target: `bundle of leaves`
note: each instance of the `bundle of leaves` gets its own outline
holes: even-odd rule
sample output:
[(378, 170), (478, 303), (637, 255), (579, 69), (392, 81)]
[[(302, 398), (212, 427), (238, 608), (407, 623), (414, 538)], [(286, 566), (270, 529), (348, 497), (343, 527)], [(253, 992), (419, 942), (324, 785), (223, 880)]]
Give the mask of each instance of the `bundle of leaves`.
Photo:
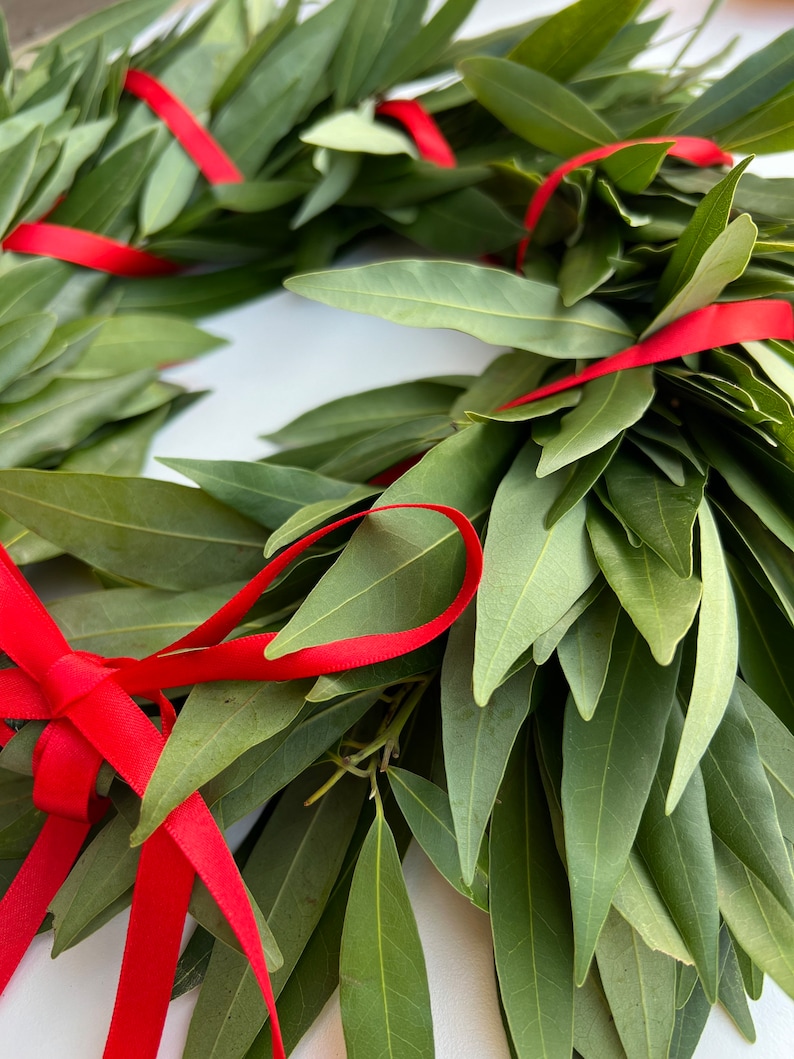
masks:
[[(39, 220), (100, 234), (184, 266), (182, 275), (121, 279), (60, 261), (3, 251), (0, 269), (0, 466), (61, 467), (116, 474), (139, 474), (149, 440), (162, 423), (191, 400), (180, 388), (159, 378), (158, 367), (200, 355), (222, 343), (192, 321), (271, 290), (293, 271), (326, 265), (349, 242), (413, 209), (419, 223), (403, 226), (406, 234), (432, 247), (437, 214), (451, 201), (466, 204), (471, 252), (495, 251), (515, 241), (516, 222), (475, 186), (489, 175), (485, 166), (440, 167), (421, 158), (411, 138), (391, 121), (374, 118), (381, 94), (428, 71), (451, 71), (458, 52), (448, 50), (451, 36), (474, 5), (472, 0), (455, 0), (427, 20), (424, 1), (401, 4), (382, 18), (352, 0), (335, 0), (316, 12), (306, 12), (297, 0), (280, 7), (256, 0), (222, 0), (140, 37), (141, 32), (170, 6), (169, 0), (125, 0), (70, 27), (31, 54), (12, 57), (0, 18), (0, 239), (6, 239), (21, 223)], [(161, 120), (122, 87), (129, 67), (151, 73), (195, 113), (246, 177), (242, 183), (209, 184)], [(0, 538), (17, 562), (38, 561), (55, 550), (9, 520), (1, 520)], [(504, 54), (522, 31), (498, 33), (489, 46)], [(471, 142), (462, 121), (457, 142)]]
[[(141, 805), (114, 782), (115, 815), (94, 838), (53, 904), (57, 952), (90, 933), (128, 900), (138, 846), (189, 793), (199, 788), (224, 825), (271, 799), (240, 857), (244, 876), (276, 939), (283, 961), (273, 976), (288, 1047), (294, 1045), (339, 982), (348, 1054), (433, 1055), (432, 1022), (422, 953), (398, 862), (412, 834), (452, 886), (490, 914), (504, 1022), (514, 1055), (613, 1059), (692, 1055), (712, 1004), (720, 1002), (749, 1040), (755, 1036), (746, 997), (758, 997), (766, 973), (794, 997), (794, 699), (794, 510), (794, 349), (785, 341), (758, 341), (608, 376), (509, 411), (502, 406), (589, 359), (607, 356), (701, 305), (770, 295), (791, 297), (794, 182), (692, 167), (666, 158), (661, 145), (644, 143), (567, 178), (536, 231), (522, 273), (458, 261), (400, 261), (301, 276), (287, 285), (306, 296), (414, 326), (450, 327), (510, 348), (478, 378), (433, 378), (344, 398), (303, 415), (273, 436), (283, 451), (257, 463), (169, 460), (201, 488), (82, 471), (0, 470), (0, 511), (98, 570), (107, 590), (56, 603), (52, 610), (71, 642), (106, 655), (141, 655), (163, 645), (162, 625), (193, 627), (277, 549), (345, 511), (373, 503), (434, 502), (460, 507), (483, 529), (486, 567), (476, 604), (442, 641), (399, 659), (311, 682), (212, 685), (190, 691)], [(788, 148), (794, 66), (790, 33), (704, 88), (705, 71), (626, 69), (659, 27), (635, 19), (633, 5), (582, 2), (531, 29), (504, 60), (485, 54), (462, 64), (463, 80), (426, 96), (453, 142), (462, 121), (478, 133), (467, 160), (487, 166), (486, 191), (514, 220), (544, 175), (571, 154), (627, 137), (700, 135), (739, 150)], [(264, 596), (245, 628), (278, 629), (272, 656), (350, 636), (418, 625), (443, 609), (460, 579), (463, 560), (453, 536), (421, 512), (384, 513), (314, 551)], [(201, 924), (182, 960), (174, 992), (202, 983), (185, 1055), (267, 1056), (269, 1032), (252, 977), (201, 894), (193, 902)], [(24, 779), (6, 773), (12, 821), (0, 835), (9, 879), (40, 824)], [(37, 734), (30, 723), (7, 745), (0, 764), (23, 772)], [(454, 241), (468, 218), (457, 209), (436, 227)], [(548, 35), (569, 42), (554, 59)], [(395, 221), (419, 223), (424, 207)]]

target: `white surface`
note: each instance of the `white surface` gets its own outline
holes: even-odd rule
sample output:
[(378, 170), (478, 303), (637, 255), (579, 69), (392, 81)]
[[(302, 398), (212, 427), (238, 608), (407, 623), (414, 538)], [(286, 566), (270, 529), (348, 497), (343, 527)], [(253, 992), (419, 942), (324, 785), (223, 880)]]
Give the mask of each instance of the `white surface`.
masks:
[[(170, 372), (174, 379), (196, 389), (210, 388), (215, 392), (162, 432), (154, 451), (165, 456), (247, 459), (263, 456), (269, 449), (256, 436), (274, 429), (307, 408), (336, 396), (424, 375), (477, 372), (493, 357), (493, 350), (468, 337), (454, 333), (408, 330), (365, 317), (350, 316), (282, 293), (211, 320), (210, 328), (231, 338), (234, 344), (218, 353)], [(76, 948), (51, 962), (49, 937), (37, 938), (0, 1001), (0, 1056), (4, 1059), (100, 1059), (110, 1018), (128, 917), (122, 915)], [(431, 990), (438, 1059), (509, 1059), (496, 998), (487, 918), (445, 884), (414, 845), (406, 858), (405, 871), (425, 949)], [(753, 1007), (759, 1036), (755, 1048), (747, 1045), (720, 1011), (713, 1014), (696, 1054), (698, 1059), (791, 1059), (794, 1036), (794, 1004), (768, 981), (761, 1001)], [(783, 3), (771, 4), (729, 4), (717, 24), (708, 31), (708, 50), (715, 51), (736, 32), (742, 32), (740, 52), (753, 50), (791, 24)], [(332, 999), (293, 1055), (298, 1059), (344, 1059), (344, 1047), (336, 1000)], [(485, 0), (467, 29), (473, 32), (555, 9), (556, 0), (528, 4), (525, 0)], [(195, 993), (171, 1004), (159, 1059), (180, 1059)], [(707, 4), (679, 0), (678, 26), (696, 21)], [(148, 474), (177, 478), (152, 460)], [(778, 159), (777, 172), (785, 172), (786, 159)], [(675, 5), (653, 4), (654, 11)]]

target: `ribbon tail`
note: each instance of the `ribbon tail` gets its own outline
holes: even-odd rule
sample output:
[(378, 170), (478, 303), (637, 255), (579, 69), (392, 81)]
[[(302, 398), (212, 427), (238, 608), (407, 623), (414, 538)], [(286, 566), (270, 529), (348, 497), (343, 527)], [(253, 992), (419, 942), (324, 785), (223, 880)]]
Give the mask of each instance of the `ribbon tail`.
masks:
[(195, 871), (178, 846), (162, 826), (143, 844), (133, 897), (130, 921), (113, 1015), (103, 1059), (156, 1059), (168, 1008)]
[(5, 988), (42, 923), (49, 905), (65, 880), (77, 858), (91, 824), (49, 815), (31, 850), (0, 904), (0, 993)]
[(262, 992), (270, 1018), (274, 1059), (286, 1058), (272, 989), (256, 920), (238, 868), (229, 849), (208, 808), (199, 794), (194, 793), (168, 816), (162, 827), (167, 830), (204, 883), (237, 937), (248, 960)]

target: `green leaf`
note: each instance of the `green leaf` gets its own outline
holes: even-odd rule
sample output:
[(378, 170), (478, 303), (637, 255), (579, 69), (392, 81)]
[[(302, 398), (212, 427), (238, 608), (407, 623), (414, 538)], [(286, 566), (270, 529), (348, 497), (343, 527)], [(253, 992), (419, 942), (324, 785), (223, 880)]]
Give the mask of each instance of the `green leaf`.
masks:
[(625, 323), (610, 310), (585, 300), (566, 310), (555, 287), (496, 269), (458, 262), (416, 261), (395, 261), (293, 277), (284, 284), (294, 292), (335, 307), (367, 313), (413, 327), (451, 327), (497, 345), (515, 346), (558, 358), (604, 356), (626, 347), (632, 336)]
[(560, 491), (560, 475), (542, 479), (535, 477), (538, 457), (538, 448), (531, 441), (521, 452), (500, 485), (493, 502), (485, 548), (484, 577), (477, 603), (478, 623), (473, 677), (475, 700), (484, 706), (505, 678), (514, 662), (545, 632), (563, 616), (595, 579), (597, 571), (585, 527), (585, 504), (579, 504), (546, 531), (545, 522), (547, 512)]
[(629, 853), (626, 869), (613, 896), (613, 906), (641, 937), (649, 948), (669, 955), (686, 966), (691, 966), (692, 958), (647, 866), (635, 845)]
[(389, 226), (398, 233), (440, 255), (459, 257), (476, 257), (495, 252), (512, 245), (521, 237), (522, 228), (485, 193), (476, 188), (464, 188), (435, 198), (416, 207), (416, 218), (406, 223), (389, 222)]
[(224, 582), (247, 580), (262, 567), (263, 530), (197, 490), (165, 482), (100, 475), (15, 469), (0, 472), (0, 508), (41, 536), (102, 570), (158, 587), (180, 590), (197, 589)]
[(265, 802), (314, 762), (316, 758), (340, 739), (380, 698), (380, 689), (353, 694), (339, 703), (323, 707), (310, 716), (299, 715), (297, 722), (270, 739), (246, 752), (202, 791), (209, 804), (220, 798), (219, 814), (226, 827)]
[(622, 450), (613, 458), (605, 472), (605, 478), (610, 500), (624, 523), (681, 577), (689, 577), (692, 572), (692, 543), (694, 522), (702, 499), (705, 480), (694, 468), (688, 468), (684, 486), (676, 486), (660, 475), (645, 460), (636, 458)]
[(667, 304), (644, 333), (643, 337), (688, 313), (711, 304), (717, 300), (727, 285), (740, 277), (744, 272), (750, 259), (759, 230), (747, 214), (741, 214), (710, 245), (701, 256), (690, 279)]
[(396, 56), (400, 54), (418, 28), (426, 0), (386, 0), (377, 11), (366, 5), (356, 5), (334, 59), (332, 74), (335, 85), (334, 98), (337, 106), (343, 106), (358, 98), (363, 98), (382, 86), (380, 78)]
[(289, 449), (372, 432), (393, 425), (397, 425), (423, 417), (448, 414), (451, 403), (460, 392), (455, 388), (428, 379), (375, 389), (336, 399), (304, 413), (285, 426), (265, 437), (275, 444)]
[(185, 152), (177, 140), (173, 140), (164, 150), (150, 171), (142, 192), (139, 213), (140, 235), (146, 236), (160, 231), (176, 219), (188, 203), (198, 176), (196, 165)]
[(705, 252), (724, 231), (729, 222), (735, 194), (740, 179), (752, 159), (748, 158), (739, 163), (702, 198), (680, 238), (676, 242), (671, 255), (659, 280), (656, 291), (656, 304), (659, 308), (669, 302), (692, 278)]
[(188, 321), (157, 314), (135, 314), (109, 317), (105, 319), (96, 318), (96, 322), (102, 326), (86, 351), (69, 374), (74, 377), (87, 378), (101, 378), (118, 374), (122, 366), (125, 372), (161, 367), (168, 363), (192, 359), (225, 344), (225, 340), (201, 330)]
[(575, 244), (565, 251), (558, 276), (562, 301), (567, 306), (572, 306), (593, 292), (614, 274), (615, 270), (614, 260), (619, 256), (621, 244), (619, 233), (613, 226), (601, 226), (593, 225)]
[(536, 669), (531, 662), (495, 691), (488, 705), (482, 708), (477, 705), (472, 693), (471, 671), (473, 651), (473, 615), (471, 611), (455, 625), (451, 633), (442, 671), (441, 700), (444, 755), (449, 799), (457, 837), (464, 883), (470, 886), (474, 877), (484, 835), (513, 744), (530, 709), (530, 697)]
[(717, 865), (720, 909), (732, 933), (756, 965), (773, 978), (789, 996), (794, 997), (794, 920), (760, 881), (720, 839), (714, 838)]
[(562, 804), (565, 822), (565, 841), (571, 889), (576, 944), (576, 980), (583, 983), (615, 890), (623, 874), (657, 768), (677, 679), (678, 665), (658, 666), (638, 633), (624, 616), (619, 623), (604, 689), (592, 720), (584, 721), (571, 700), (566, 706), (563, 748)]
[(32, 785), (29, 777), (11, 775), (9, 780), (0, 786), (0, 860), (8, 860), (27, 856), (45, 820), (45, 814), (34, 806), (32, 799)]
[(84, 439), (108, 420), (119, 416), (130, 400), (143, 391), (152, 377), (150, 372), (135, 372), (130, 374), (99, 380), (73, 380), (66, 378), (57, 379), (35, 395), (22, 401), (0, 405), (0, 466), (9, 467), (37, 462), (67, 450)]
[(69, 452), (60, 464), (62, 470), (130, 476), (135, 476), (141, 473), (145, 464), (153, 437), (166, 420), (171, 409), (169, 405), (164, 405), (147, 414), (135, 417), (117, 428), (109, 430), (96, 440)]
[(739, 664), (743, 677), (751, 687), (775, 712), (791, 731), (794, 726), (794, 633), (790, 625), (777, 611), (770, 598), (761, 588), (748, 570), (727, 555), (736, 605), (739, 631)]
[(295, 231), (333, 206), (346, 194), (357, 177), (361, 163), (360, 155), (340, 151), (327, 154), (327, 165), (322, 178), (306, 196), (300, 208), (290, 222), (290, 227)]
[(318, 121), (300, 134), (301, 142), (337, 151), (366, 153), (380, 155), (408, 154), (416, 158), (416, 149), (412, 141), (404, 134), (360, 110), (343, 110)]
[(601, 161), (600, 166), (617, 189), (628, 194), (638, 194), (645, 190), (656, 175), (673, 141), (667, 143), (636, 143), (618, 150)]
[(597, 706), (606, 680), (617, 623), (621, 612), (620, 603), (611, 591), (601, 591), (596, 600), (587, 608), (561, 640), (557, 649), (560, 664), (577, 707), (584, 720), (590, 720)]
[(23, 199), (42, 141), (42, 128), (38, 125), (20, 143), (0, 152), (0, 235), (5, 235)]
[(738, 691), (734, 690), (722, 720), (701, 762), (713, 832), (764, 885), (790, 914), (794, 908), (794, 874), (786, 845), (777, 820), (773, 797), (759, 753), (753, 728), (745, 712)]
[(216, 939), (205, 928), (197, 926), (180, 956), (175, 973), (171, 996), (172, 1001), (201, 985), (204, 980), (209, 962)]
[(753, 728), (766, 774), (774, 795), (778, 818), (785, 838), (790, 842), (794, 833), (794, 736), (765, 703), (744, 682), (737, 678), (736, 689)]
[(494, 813), (490, 842), (491, 914), (495, 957), (501, 997), (518, 1057), (540, 1056), (550, 1059), (570, 1059), (573, 1042), (574, 994), (573, 977), (573, 934), (565, 871), (558, 855), (528, 726), (513, 750)]
[(382, 812), (378, 812), (362, 848), (352, 882), (345, 920), (340, 959), (340, 997), (345, 1041), (350, 1059), (433, 1059), (434, 1049), (429, 991), (421, 944), (407, 893), (394, 838)]
[(738, 659), (738, 632), (736, 606), (717, 528), (708, 503), (704, 499), (699, 509), (702, 594), (698, 626), (695, 671), (685, 722), (667, 797), (667, 812), (674, 809), (721, 720), (733, 689)]
[(541, 149), (563, 157), (570, 157), (592, 148), (614, 142), (617, 137), (609, 125), (572, 92), (544, 74), (507, 60), (494, 58), (470, 58), (460, 64), (465, 83), (477, 100), (509, 129)]
[(85, 593), (58, 600), (48, 605), (49, 612), (73, 648), (110, 657), (144, 657), (166, 646), (194, 629), (225, 603), (240, 585), (235, 583), (197, 591), (176, 593), (144, 588), (127, 588)]
[(673, 659), (677, 645), (691, 626), (700, 603), (701, 585), (698, 577), (680, 578), (647, 546), (632, 547), (621, 528), (598, 506), (591, 504), (588, 509), (587, 526), (597, 560), (609, 584), (647, 642), (660, 665), (668, 665)]
[(625, 429), (640, 419), (652, 402), (655, 391), (652, 371), (649, 367), (613, 373), (587, 383), (583, 390), (581, 401), (572, 411), (563, 416), (559, 431), (544, 445), (537, 472), (540, 477), (548, 475), (602, 448)]
[(321, 501), (343, 499), (357, 489), (354, 484), (323, 476), (308, 470), (277, 465), (239, 461), (221, 461), (178, 459), (160, 459), (163, 464), (187, 476), (217, 500), (265, 526), (276, 527), (301, 512), (304, 507)]
[(696, 982), (692, 994), (684, 1005), (676, 1014), (676, 1021), (669, 1052), (669, 1059), (691, 1059), (699, 1042), (711, 1011), (711, 1006), (699, 982)]
[(136, 36), (169, 8), (169, 0), (123, 0), (82, 19), (54, 37), (48, 43), (44, 53), (48, 55), (58, 49), (66, 55), (73, 54), (101, 36), (104, 40), (109, 51), (125, 48)]
[[(371, 633), (418, 626), (440, 612), (450, 603), (461, 582), (464, 558), (458, 532), (447, 519), (429, 512), (407, 510), (374, 514), (356, 532), (334, 566), (309, 595), (297, 613), (268, 645), (266, 656), (274, 658), (309, 645), (359, 635), (363, 627)], [(481, 517), (489, 507), (496, 482), (512, 452), (515, 439), (501, 428), (473, 427), (454, 435), (431, 451), (382, 495), (381, 504), (424, 502), (431, 495), (436, 503), (453, 505), (473, 519)], [(448, 473), (454, 464), (455, 475)]]
[(149, 170), (157, 129), (152, 129), (139, 136), (113, 153), (74, 184), (65, 200), (56, 208), (51, 218), (54, 223), (109, 235), (117, 234), (125, 223), (124, 214)]
[(751, 151), (757, 154), (774, 153), (791, 149), (794, 138), (794, 96), (789, 88), (760, 108), (720, 132), (720, 141), (729, 150)]
[(55, 328), (56, 318), (52, 313), (37, 313), (6, 323), (0, 323), (0, 388), (5, 388), (31, 367), (51, 337)]
[(547, 528), (551, 529), (556, 522), (588, 494), (610, 462), (620, 445), (623, 438), (622, 432), (601, 448), (577, 460), (571, 471), (570, 477), (549, 511), (546, 520)]
[[(319, 920), (337, 876), (360, 811), (366, 787), (353, 781), (336, 785), (318, 804), (307, 809), (303, 804), (317, 778), (310, 773), (291, 785), (279, 802), (244, 867), (242, 876), (278, 939), (285, 963), (270, 976), (275, 996), (279, 994)], [(184, 1053), (185, 1059), (207, 1059), (216, 1055), (244, 1056), (267, 1018), (264, 1000), (246, 958), (225, 946), (215, 946), (191, 1023)]]
[(763, 48), (752, 54), (731, 71), (724, 75), (693, 101), (675, 120), (676, 132), (703, 136), (715, 133), (746, 115), (788, 86), (794, 78), (794, 30), (789, 30)]
[(468, 16), (477, 0), (446, 0), (429, 21), (423, 25), (413, 37), (396, 56), (383, 76), (383, 84), (393, 84), (410, 81), (430, 67), (446, 48), (455, 32)]
[(41, 258), (26, 260), (3, 272), (0, 287), (0, 320), (4, 325), (33, 313), (39, 313), (46, 309), (54, 297), (61, 291), (69, 276), (69, 267), (63, 263)]
[(390, 766), (387, 773), (392, 792), (415, 838), (436, 868), (452, 886), (486, 912), (488, 907), (487, 878), (478, 868), (471, 888), (464, 883), (461, 876), (461, 865), (449, 797), (443, 790), (430, 781), (403, 769)]
[(748, 1042), (754, 1043), (756, 1039), (755, 1027), (748, 1005), (740, 968), (727, 926), (723, 925), (720, 934), (720, 966), (719, 999), (721, 1004), (728, 1013), (736, 1026)]
[[(269, 558), (282, 548), (300, 538), (346, 511), (379, 494), (380, 487), (356, 486), (350, 485), (347, 493), (340, 498), (306, 504), (283, 522), (270, 536), (265, 551), (265, 557)], [(326, 479), (331, 482), (339, 479)]]
[(68, 949), (102, 925), (106, 910), (115, 910), (116, 901), (130, 890), (135, 880), (140, 851), (130, 847), (131, 826), (126, 817), (119, 812), (102, 830), (83, 853), (50, 905), (54, 920), (55, 937), (53, 951), (56, 955)]
[(600, 981), (596, 981), (596, 975), (591, 973), (582, 987), (576, 989), (574, 996), (574, 1045), (577, 1053), (585, 1059), (626, 1059), (626, 1055), (621, 1044), (609, 1006), (604, 995)]
[(552, 655), (568, 631), (585, 611), (598, 597), (605, 587), (603, 581), (597, 579), (550, 629), (535, 640), (532, 650), (532, 656), (535, 663), (540, 666), (545, 664)]
[(627, 1055), (653, 1059), (667, 1059), (675, 1023), (676, 963), (664, 954), (650, 950), (617, 912), (612, 910), (598, 943), (597, 956), (600, 975), (617, 1030)]
[(147, 839), (173, 809), (252, 747), (264, 742), (289, 726), (302, 710), (312, 681), (300, 680), (280, 682), (235, 681), (196, 686), (185, 703), (148, 784), (141, 807), (140, 821), (133, 836), (136, 845)]
[(704, 989), (711, 1002), (716, 1002), (718, 985), (719, 915), (716, 872), (705, 787), (696, 765), (674, 810), (666, 816), (665, 799), (684, 723), (680, 708), (674, 704), (667, 726), (667, 732), (657, 772), (652, 785), (637, 836), (637, 846), (650, 870), (682, 936), (692, 954)]
[(640, 6), (639, 0), (607, 0), (579, 0), (547, 18), (508, 54), (511, 60), (544, 73), (560, 82), (568, 81), (583, 67), (589, 65), (601, 51), (634, 16)]
[(249, 179), (254, 176), (279, 140), (290, 132), (317, 95), (317, 87), (345, 29), (353, 6), (352, 0), (334, 0), (318, 12), (280, 37), (273, 48), (266, 52), (229, 101), (222, 106), (213, 124), (213, 133)]

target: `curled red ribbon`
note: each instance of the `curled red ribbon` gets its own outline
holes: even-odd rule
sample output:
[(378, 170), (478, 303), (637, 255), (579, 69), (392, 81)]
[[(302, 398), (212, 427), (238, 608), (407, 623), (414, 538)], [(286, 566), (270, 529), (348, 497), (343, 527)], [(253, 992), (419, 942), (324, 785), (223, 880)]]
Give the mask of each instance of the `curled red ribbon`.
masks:
[(518, 271), (522, 270), (526, 252), (535, 228), (549, 201), (565, 175), (579, 168), (610, 156), (624, 148), (644, 144), (670, 144), (666, 153), (673, 157), (677, 157), (701, 167), (724, 164), (733, 165), (732, 156), (724, 151), (714, 142), (705, 138), (682, 136), (664, 136), (622, 141), (589, 150), (566, 161), (550, 173), (536, 190), (530, 202), (525, 215), (524, 224), (528, 234), (521, 242), (517, 252), (516, 267)]
[[(449, 506), (417, 503), (389, 505), (349, 516), (317, 531), (286, 549), (208, 620), (175, 643), (143, 659), (112, 659), (73, 650), (6, 552), (0, 546), (0, 646), (19, 667), (0, 671), (0, 700), (13, 718), (48, 720), (34, 752), (34, 803), (48, 815), (34, 846), (0, 904), (0, 991), (7, 984), (43, 919), (48, 906), (71, 869), (92, 824), (102, 818), (110, 803), (96, 794), (96, 779), (103, 760), (142, 798), (175, 720), (174, 708), (158, 689), (217, 680), (283, 680), (331, 673), (386, 660), (424, 645), (447, 629), (474, 597), (482, 569), (482, 550), (476, 530), (462, 513)], [(453, 602), (440, 615), (416, 629), (383, 634), (369, 634), (300, 650), (271, 661), (263, 653), (276, 634), (266, 633), (223, 642), (275, 578), (304, 550), (337, 528), (374, 512), (404, 508), (424, 509), (446, 516), (462, 535), (467, 561), (463, 582)], [(232, 855), (199, 792), (185, 800), (143, 844), (116, 1002), (104, 1055), (106, 1059), (156, 1059), (179, 951), (182, 930), (195, 875), (202, 879), (228, 921), (251, 964), (271, 1017), (274, 1059), (284, 1059), (284, 1049), (256, 921)], [(159, 705), (163, 724), (162, 734), (130, 696), (143, 695)], [(0, 742), (7, 743), (13, 732), (0, 722)]]
[(587, 366), (580, 372), (550, 383), (500, 406), (499, 412), (574, 388), (596, 378), (619, 371), (671, 360), (720, 346), (767, 339), (794, 340), (794, 311), (788, 302), (771, 299), (760, 299), (710, 305), (684, 315), (633, 346)]
[(414, 141), (422, 158), (444, 168), (455, 168), (457, 163), (454, 152), (435, 121), (417, 100), (391, 100), (380, 103), (376, 108), (376, 114), (394, 119), (403, 125)]

